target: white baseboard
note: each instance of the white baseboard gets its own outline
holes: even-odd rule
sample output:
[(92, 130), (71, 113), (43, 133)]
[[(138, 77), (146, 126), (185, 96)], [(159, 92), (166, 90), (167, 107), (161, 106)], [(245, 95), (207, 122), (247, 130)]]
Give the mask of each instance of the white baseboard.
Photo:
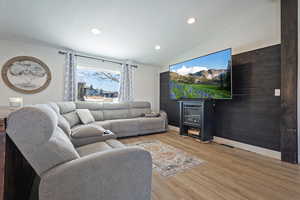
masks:
[(214, 136), (214, 137), (213, 141), (219, 144), (223, 144), (228, 145), (245, 150), (256, 153), (273, 158), (281, 160), (281, 152), (276, 151), (267, 149), (265, 148), (259, 147), (252, 145), (247, 144), (235, 141), (228, 139), (223, 138)]
[[(248, 151), (252, 152), (266, 156), (280, 160), (281, 160), (281, 152), (276, 151), (267, 149), (265, 148), (259, 147), (252, 145), (247, 144), (235, 141), (228, 139), (223, 138), (214, 136), (213, 141), (219, 144), (223, 144), (233, 146), (233, 147)], [(169, 125), (169, 130), (171, 130), (179, 132), (179, 128), (175, 126)]]

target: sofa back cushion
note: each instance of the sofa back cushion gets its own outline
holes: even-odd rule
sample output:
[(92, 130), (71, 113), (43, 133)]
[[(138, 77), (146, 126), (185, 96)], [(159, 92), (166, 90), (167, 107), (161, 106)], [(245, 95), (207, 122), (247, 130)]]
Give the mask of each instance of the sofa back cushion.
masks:
[(70, 137), (71, 133), (71, 127), (69, 123), (63, 116), (59, 114), (58, 117), (58, 127), (62, 129), (67, 136)]
[(104, 120), (103, 111), (103, 103), (90, 102), (86, 102), (80, 101), (82, 102), (76, 102), (75, 105), (76, 103), (76, 108), (79, 109), (89, 109), (91, 113), (95, 120), (96, 121), (102, 121)]
[(58, 127), (62, 129), (67, 136), (70, 137), (71, 132), (71, 128), (69, 122), (60, 114), (60, 110), (58, 105), (56, 103), (52, 102), (49, 103), (45, 105), (47, 105), (54, 110), (57, 115), (58, 119)]
[(81, 122), (77, 114), (76, 109), (76, 104), (73, 102), (61, 102), (57, 103), (58, 107), (59, 107), (60, 113), (68, 122), (71, 128), (72, 127), (73, 127), (81, 123)]
[(47, 105), (53, 109), (57, 115), (60, 115), (60, 111), (59, 107), (56, 103), (52, 102), (49, 102)]
[(69, 102), (65, 101), (67, 102), (58, 102), (57, 104), (59, 108), (60, 112), (60, 114), (64, 114), (72, 112), (76, 110), (76, 104), (73, 102)]
[[(99, 102), (86, 102), (80, 101), (75, 103), (76, 108), (74, 109), (89, 109), (95, 120), (96, 121), (110, 120), (119, 119), (135, 118), (144, 116), (145, 113), (150, 113), (151, 111), (151, 105), (149, 102), (139, 101), (132, 102), (126, 103), (115, 103), (103, 102), (105, 103)], [(73, 109), (64, 109), (67, 111), (71, 111)], [(69, 107), (70, 108), (72, 106), (68, 106), (64, 105), (65, 107)]]
[(24, 156), (39, 175), (45, 172), (54, 166), (79, 158), (79, 156), (70, 140), (58, 126), (58, 117), (54, 110), (47, 105), (28, 106), (20, 109), (9, 116), (7, 132), (10, 137)]
[(103, 103), (103, 110), (104, 120), (122, 119), (125, 119), (130, 118), (129, 108), (129, 104), (127, 103)]
[(129, 104), (130, 112), (130, 116), (131, 118), (142, 117), (144, 116), (144, 114), (152, 112), (151, 111), (151, 104), (148, 102), (130, 102)]

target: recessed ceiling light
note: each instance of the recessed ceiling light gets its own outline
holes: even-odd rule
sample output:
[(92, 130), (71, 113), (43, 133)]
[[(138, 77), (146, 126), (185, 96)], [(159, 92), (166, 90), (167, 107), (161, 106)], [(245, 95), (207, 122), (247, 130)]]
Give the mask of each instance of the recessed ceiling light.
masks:
[(102, 32), (98, 29), (96, 28), (92, 28), (94, 29), (91, 29), (91, 32), (96, 35), (100, 34)]
[(160, 50), (161, 48), (161, 46), (160, 45), (156, 45), (155, 48), (155, 50)]
[(196, 18), (192, 17), (190, 18), (188, 18), (187, 23), (190, 24), (194, 24), (196, 22)]

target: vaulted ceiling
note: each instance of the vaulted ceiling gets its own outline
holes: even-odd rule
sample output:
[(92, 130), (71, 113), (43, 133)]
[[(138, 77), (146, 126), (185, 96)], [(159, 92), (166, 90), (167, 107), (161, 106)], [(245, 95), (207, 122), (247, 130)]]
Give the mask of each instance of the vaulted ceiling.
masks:
[[(254, 27), (256, 23), (265, 23), (265, 29), (255, 31), (266, 31), (270, 30), (268, 26), (269, 19), (265, 16), (265, 12), (272, 12), (278, 5), (280, 0), (21, 0), (0, 0), (0, 39), (18, 39), (41, 42), (62, 48), (68, 48), (87, 53), (122, 59), (129, 59), (144, 63), (162, 66), (178, 55), (199, 45), (210, 40), (210, 35), (225, 29), (238, 29), (239, 23), (235, 23), (240, 20)], [(194, 16), (198, 21), (192, 25), (187, 24), (186, 19)], [(92, 28), (99, 28), (103, 32), (97, 36), (91, 33)], [(155, 44), (162, 48), (158, 51), (154, 49)]]

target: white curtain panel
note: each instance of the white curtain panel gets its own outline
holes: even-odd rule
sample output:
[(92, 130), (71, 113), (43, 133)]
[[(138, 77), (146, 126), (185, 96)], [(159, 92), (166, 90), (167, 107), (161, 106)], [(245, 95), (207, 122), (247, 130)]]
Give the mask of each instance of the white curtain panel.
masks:
[(75, 53), (71, 51), (70, 51), (66, 53), (65, 68), (65, 78), (64, 97), (64, 101), (76, 101), (76, 94), (77, 88), (76, 73), (77, 63)]
[(129, 102), (134, 101), (134, 93), (133, 84), (134, 68), (129, 65), (131, 64), (124, 63), (122, 66), (120, 81), (119, 96), (119, 101), (122, 102)]

